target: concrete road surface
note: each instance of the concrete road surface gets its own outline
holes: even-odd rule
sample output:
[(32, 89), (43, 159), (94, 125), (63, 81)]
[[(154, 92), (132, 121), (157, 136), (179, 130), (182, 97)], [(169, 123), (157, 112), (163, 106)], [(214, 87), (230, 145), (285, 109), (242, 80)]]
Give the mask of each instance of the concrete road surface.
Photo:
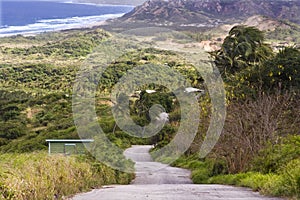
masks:
[(279, 200), (279, 198), (270, 198), (261, 196), (257, 192), (253, 192), (249, 189), (244, 188), (220, 185), (197, 185), (193, 184), (189, 177), (190, 175), (190, 171), (183, 169), (171, 167), (157, 162), (153, 162), (148, 152), (151, 146), (134, 146), (128, 149), (124, 152), (125, 156), (136, 162), (135, 166), (136, 172), (136, 178), (131, 185), (117, 185), (105, 186), (101, 189), (97, 189), (87, 193), (77, 195), (70, 199), (75, 200), (150, 200), (218, 200), (222, 199), (227, 200)]

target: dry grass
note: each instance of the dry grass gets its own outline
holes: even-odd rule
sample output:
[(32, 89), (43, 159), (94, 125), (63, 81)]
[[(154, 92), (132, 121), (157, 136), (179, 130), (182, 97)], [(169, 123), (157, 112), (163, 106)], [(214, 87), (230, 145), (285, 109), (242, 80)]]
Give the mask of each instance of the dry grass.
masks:
[(63, 199), (65, 196), (88, 190), (89, 188), (99, 187), (104, 184), (113, 183), (128, 183), (131, 176), (127, 176), (118, 172), (99, 163), (97, 164), (89, 159), (74, 157), (69, 157), (58, 155), (49, 156), (45, 153), (30, 153), (26, 154), (5, 154), (0, 156), (0, 199), (22, 200)]

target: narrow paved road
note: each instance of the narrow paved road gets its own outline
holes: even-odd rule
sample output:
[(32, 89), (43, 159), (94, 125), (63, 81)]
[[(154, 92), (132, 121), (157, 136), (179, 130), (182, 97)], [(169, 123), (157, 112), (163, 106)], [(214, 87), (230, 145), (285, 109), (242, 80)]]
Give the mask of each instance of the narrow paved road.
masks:
[(264, 197), (255, 192), (253, 192), (249, 189), (244, 188), (220, 185), (196, 185), (189, 179), (190, 171), (183, 169), (171, 167), (157, 162), (153, 162), (148, 152), (151, 146), (134, 146), (128, 149), (124, 152), (125, 156), (136, 162), (135, 168), (136, 170), (136, 178), (131, 185), (118, 185), (106, 186), (101, 189), (97, 189), (87, 193), (77, 195), (71, 199), (74, 200), (149, 200), (222, 200), (220, 199), (229, 200), (278, 200), (278, 198), (272, 198)]

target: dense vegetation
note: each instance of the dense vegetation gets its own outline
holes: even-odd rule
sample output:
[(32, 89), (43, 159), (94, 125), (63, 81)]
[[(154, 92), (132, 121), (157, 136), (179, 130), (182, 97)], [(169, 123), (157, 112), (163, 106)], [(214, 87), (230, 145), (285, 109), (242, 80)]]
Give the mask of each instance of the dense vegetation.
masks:
[[(299, 198), (300, 184), (300, 151), (300, 128), (299, 101), (300, 53), (299, 49), (292, 47), (283, 48), (278, 52), (273, 51), (265, 42), (263, 33), (254, 27), (236, 26), (229, 33), (220, 49), (211, 54), (221, 72), (226, 85), (227, 99), (227, 116), (222, 136), (212, 152), (204, 159), (199, 159), (197, 145), (203, 142), (203, 130), (200, 126), (199, 136), (193, 141), (196, 145), (192, 145), (189, 152), (174, 163), (174, 165), (192, 169), (192, 178), (195, 183), (212, 183), (229, 184), (250, 187), (263, 193), (269, 195)], [(203, 118), (209, 120), (209, 114)]]
[[(44, 151), (48, 148), (45, 139), (77, 139), (78, 135), (72, 118), (72, 87), (77, 72), (87, 55), (100, 43), (106, 40), (111, 35), (101, 30), (91, 30), (87, 29), (43, 34), (28, 37), (18, 36), (0, 39), (0, 83), (1, 87), (0, 96), (0, 125), (0, 150), (2, 154), (0, 165), (3, 170), (0, 174), (0, 184), (1, 198), (8, 199), (52, 199), (54, 196), (58, 198), (104, 184), (115, 183), (128, 183), (133, 177), (131, 173), (122, 173), (104, 166), (91, 158), (83, 158), (54, 156), (48, 157)], [(191, 80), (196, 85), (200, 83), (201, 79), (191, 71), (186, 69), (186, 65), (175, 53), (148, 48), (134, 51), (124, 55), (112, 64), (102, 75), (97, 96), (97, 101), (96, 111), (99, 117), (99, 123), (109, 139), (122, 149), (128, 148), (132, 144), (149, 144), (172, 139), (170, 133), (175, 134), (176, 126), (167, 125), (159, 135), (148, 139), (139, 139), (126, 134), (116, 126), (112, 113), (112, 105), (109, 94), (112, 88), (122, 76), (127, 71), (141, 64), (150, 63), (169, 65)], [(147, 110), (154, 102), (166, 105), (168, 113), (175, 109), (171, 104), (169, 94), (147, 96), (147, 93), (143, 93), (138, 101), (131, 101), (133, 118), (138, 123), (143, 125), (148, 123)], [(79, 174), (81, 174), (82, 182), (75, 178)], [(70, 174), (61, 169), (70, 168)], [(152, 84), (151, 89), (160, 89)], [(73, 181), (80, 182), (74, 186)], [(160, 91), (167, 91), (161, 87)], [(127, 167), (132, 166), (129, 161)], [(21, 166), (28, 166), (24, 170)], [(118, 157), (114, 160), (118, 162)]]
[[(97, 30), (79, 30), (42, 34), (30, 37), (17, 36), (0, 39), (0, 83), (1, 87), (0, 96), (0, 125), (0, 150), (2, 154), (0, 160), (0, 199), (61, 199), (65, 196), (88, 190), (106, 184), (112, 184), (116, 183), (127, 184), (132, 180), (134, 174), (121, 172), (108, 167), (91, 157), (67, 157), (58, 155), (50, 156), (44, 151), (47, 147), (45, 139), (77, 139), (78, 135), (72, 117), (72, 86), (77, 70), (87, 55), (101, 42), (111, 36), (107, 32)], [(123, 148), (127, 147), (131, 144), (125, 141), (116, 143)], [(132, 167), (132, 163), (128, 162), (127, 167)], [(109, 108), (104, 106), (103, 111)]]
[[(227, 94), (227, 117), (222, 136), (213, 151), (205, 158), (199, 158), (199, 145), (203, 142), (211, 114), (211, 106), (208, 93), (198, 99), (202, 110), (201, 121), (197, 136), (188, 151), (174, 165), (192, 169), (192, 178), (195, 183), (225, 183), (251, 187), (264, 193), (279, 196), (299, 197), (300, 183), (299, 160), (300, 106), (298, 102), (300, 85), (300, 51), (295, 47), (284, 48), (277, 52), (267, 45), (263, 33), (252, 27), (237, 26), (232, 29), (219, 50), (210, 53), (222, 74)], [(42, 151), (47, 148), (45, 139), (50, 138), (78, 138), (72, 115), (72, 86), (77, 72), (86, 57), (96, 46), (110, 37), (108, 33), (98, 29), (92, 30), (86, 29), (44, 34), (28, 37), (16, 36), (12, 38), (0, 38), (0, 151), (5, 154), (1, 157), (0, 166), (0, 183), (1, 198), (21, 199), (36, 198), (52, 198), (55, 194), (59, 197), (108, 183), (128, 183), (132, 174), (124, 174), (105, 167), (90, 158), (71, 157), (63, 160), (61, 156), (47, 157), (45, 153), (29, 153), (33, 151)], [(169, 115), (169, 123), (154, 137), (143, 139), (130, 136), (119, 128), (115, 122), (112, 112), (119, 108), (109, 98), (113, 87), (126, 72), (137, 66), (147, 64), (157, 64), (163, 68), (168, 67), (182, 74), (193, 87), (205, 89), (205, 84), (192, 65), (175, 52), (148, 48), (143, 48), (124, 54), (110, 65), (102, 75), (96, 98), (96, 111), (98, 115), (98, 121), (109, 139), (123, 150), (133, 144), (155, 144), (157, 150), (170, 142), (180, 126), (181, 114), (179, 103), (174, 94), (161, 85), (150, 84), (135, 89), (142, 91), (130, 98), (130, 114), (134, 122), (142, 126), (147, 125), (150, 121), (148, 110), (154, 104), (162, 104)], [(59, 191), (44, 176), (49, 169), (42, 166), (57, 166), (54, 171), (59, 174), (62, 166), (74, 169), (74, 174), (82, 172), (84, 183), (76, 188), (68, 188), (68, 174), (63, 174), (61, 180), (56, 180), (57, 176), (53, 176), (53, 182), (62, 186), (63, 190)], [(26, 191), (27, 186), (8, 184), (18, 182), (21, 177), (34, 189)], [(91, 174), (103, 177), (96, 183)], [(158, 93), (148, 94), (146, 89), (156, 90)], [(40, 185), (36, 184), (39, 179), (47, 181)], [(33, 167), (29, 169), (20, 169), (24, 165)], [(28, 175), (37, 171), (32, 180)], [(45, 192), (46, 197), (35, 196)], [(12, 171), (12, 174), (7, 173), (6, 169)], [(45, 191), (47, 186), (51, 191)]]

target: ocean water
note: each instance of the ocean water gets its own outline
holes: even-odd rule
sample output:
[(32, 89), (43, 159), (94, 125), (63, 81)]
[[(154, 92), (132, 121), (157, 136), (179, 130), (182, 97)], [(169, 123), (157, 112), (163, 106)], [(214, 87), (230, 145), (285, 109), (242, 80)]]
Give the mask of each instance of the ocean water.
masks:
[(133, 6), (117, 5), (104, 5), (82, 4), (78, 4), (69, 2), (39, 1), (25, 1), (21, 0), (19, 1), (5, 0), (0, 2), (0, 36), (6, 36), (20, 34), (26, 35), (40, 33), (42, 32), (59, 30), (75, 28), (91, 24), (108, 19), (118, 17), (132, 10)]

